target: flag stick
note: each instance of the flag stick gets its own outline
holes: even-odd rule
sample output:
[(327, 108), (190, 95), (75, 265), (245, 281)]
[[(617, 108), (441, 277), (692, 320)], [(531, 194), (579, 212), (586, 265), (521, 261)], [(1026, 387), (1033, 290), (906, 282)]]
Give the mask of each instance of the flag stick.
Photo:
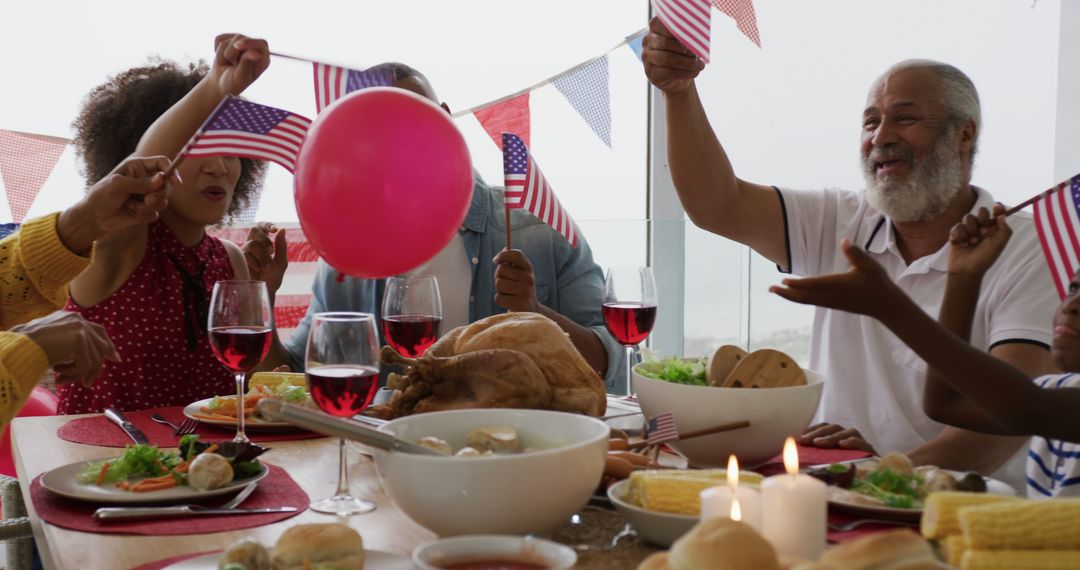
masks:
[(1002, 216), (1007, 217), (1015, 213), (1056, 191), (1059, 188), (1056, 186), (1043, 192), (1005, 211)]
[(510, 217), (511, 213), (511, 209), (508, 204), (505, 206), (506, 218), (506, 249), (512, 249), (511, 230), (511, 222)]
[(229, 100), (235, 97), (229, 93), (221, 100), (196, 131), (192, 137), (178, 153), (174, 158), (171, 165), (164, 173), (164, 177), (166, 182), (183, 161), (189, 149), (199, 141), (209, 123)]
[(296, 56), (271, 51), (270, 54), (272, 56), (279, 57), (296, 61), (310, 63), (314, 63), (314, 61), (312, 60)]

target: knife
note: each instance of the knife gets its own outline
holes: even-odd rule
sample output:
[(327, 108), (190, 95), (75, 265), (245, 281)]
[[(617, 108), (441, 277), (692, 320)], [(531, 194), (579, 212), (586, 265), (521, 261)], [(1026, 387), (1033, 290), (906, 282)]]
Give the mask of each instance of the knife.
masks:
[(179, 517), (209, 515), (236, 515), (295, 512), (298, 508), (292, 507), (276, 507), (243, 509), (205, 508), (189, 505), (167, 507), (110, 507), (97, 509), (92, 516), (98, 521), (109, 522), (125, 521), (139, 519)]
[(122, 429), (126, 435), (132, 439), (137, 444), (147, 444), (149, 441), (145, 434), (136, 426), (125, 417), (122, 412), (113, 408), (107, 408), (104, 412), (105, 417)]

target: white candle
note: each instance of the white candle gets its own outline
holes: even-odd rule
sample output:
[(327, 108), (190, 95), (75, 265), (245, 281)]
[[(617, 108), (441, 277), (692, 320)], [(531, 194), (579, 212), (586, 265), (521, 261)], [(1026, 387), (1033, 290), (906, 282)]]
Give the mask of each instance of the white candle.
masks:
[(794, 440), (788, 437), (783, 451), (786, 474), (769, 477), (762, 483), (763, 511), (763, 534), (780, 554), (807, 560), (817, 560), (825, 548), (827, 516), (826, 501), (826, 484), (816, 479), (798, 472), (798, 457)]
[[(729, 459), (727, 473), (728, 485), (711, 487), (704, 490), (700, 493), (701, 501), (701, 520), (716, 517), (727, 517), (736, 520), (740, 520), (760, 532), (762, 528), (761, 494), (757, 490), (739, 485), (739, 470), (736, 458), (733, 454)], [(739, 519), (734, 516), (735, 512), (739, 512)]]

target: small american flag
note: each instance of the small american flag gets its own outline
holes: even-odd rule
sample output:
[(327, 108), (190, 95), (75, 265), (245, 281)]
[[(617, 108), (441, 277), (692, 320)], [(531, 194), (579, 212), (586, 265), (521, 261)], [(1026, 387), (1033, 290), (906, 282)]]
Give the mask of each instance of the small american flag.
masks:
[(505, 203), (507, 208), (524, 208), (564, 236), (574, 248), (577, 244), (576, 226), (559, 201), (523, 142), (518, 136), (510, 133), (502, 133), (504, 161), (505, 189)]
[(1035, 222), (1040, 241), (1056, 287), (1062, 300), (1066, 296), (1071, 279), (1080, 266), (1080, 173), (1048, 191), (1034, 203)]
[(666, 412), (646, 421), (644, 428), (647, 445), (653, 445), (678, 440), (679, 436), (676, 426), (674, 413)]
[(305, 117), (280, 109), (242, 100), (229, 95), (213, 113), (183, 152), (181, 156), (234, 156), (274, 161), (293, 173), (298, 153), (311, 122)]
[(705, 62), (709, 61), (711, 34), (711, 6), (709, 0), (652, 0), (653, 11), (669, 31), (685, 46)]
[(319, 63), (314, 63), (314, 80), (317, 111), (320, 112), (325, 108), (348, 93), (369, 87), (382, 86), (392, 86), (394, 82), (394, 76), (392, 71), (388, 69), (374, 69), (363, 71), (356, 70)]

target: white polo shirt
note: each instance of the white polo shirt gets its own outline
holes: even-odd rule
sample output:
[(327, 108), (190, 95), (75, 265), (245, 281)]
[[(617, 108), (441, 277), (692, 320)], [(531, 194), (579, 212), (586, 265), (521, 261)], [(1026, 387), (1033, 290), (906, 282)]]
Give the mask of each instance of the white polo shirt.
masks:
[[(921, 409), (927, 364), (876, 319), (840, 311), (818, 308), (814, 317), (810, 367), (824, 374), (827, 381), (816, 419), (857, 428), (879, 453), (910, 451), (936, 436), (945, 426), (929, 419)], [(791, 272), (802, 277), (846, 271), (850, 266), (838, 246), (843, 237), (866, 250), (925, 312), (937, 319), (947, 278), (948, 244), (934, 254), (918, 259), (908, 266), (898, 251), (894, 229), (888, 219), (869, 205), (861, 194), (832, 189), (823, 191), (798, 191), (780, 189), (787, 231)], [(1013, 235), (1005, 251), (985, 276), (972, 328), (971, 345), (986, 351), (999, 344), (1022, 341), (1048, 347), (1052, 337), (1052, 315), (1059, 300), (1042, 254), (1031, 215), (1022, 212), (1009, 217)], [(976, 188), (977, 198), (973, 211), (981, 207), (991, 208), (995, 202), (987, 191)]]

